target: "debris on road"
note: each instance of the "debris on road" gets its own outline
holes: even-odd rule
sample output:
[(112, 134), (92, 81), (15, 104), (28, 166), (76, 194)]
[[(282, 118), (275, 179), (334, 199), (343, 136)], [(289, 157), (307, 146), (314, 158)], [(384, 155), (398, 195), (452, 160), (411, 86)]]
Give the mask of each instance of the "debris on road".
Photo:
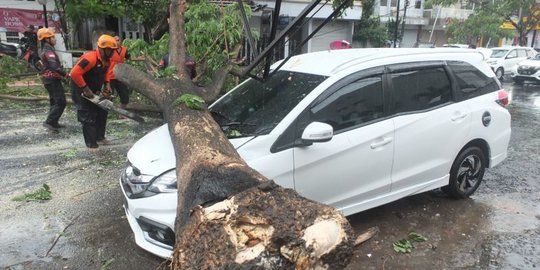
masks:
[(49, 200), (52, 198), (52, 194), (50, 190), (50, 188), (47, 184), (43, 184), (43, 186), (36, 191), (31, 193), (26, 193), (22, 195), (17, 196), (13, 198), (12, 197), (12, 201), (27, 201), (25, 202), (34, 201), (42, 201)]

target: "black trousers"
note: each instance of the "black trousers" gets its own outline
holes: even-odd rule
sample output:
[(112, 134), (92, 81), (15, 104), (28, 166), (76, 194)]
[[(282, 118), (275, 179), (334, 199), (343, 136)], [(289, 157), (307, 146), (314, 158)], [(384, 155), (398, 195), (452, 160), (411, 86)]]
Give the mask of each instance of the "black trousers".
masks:
[[(97, 148), (98, 146), (97, 141), (105, 139), (106, 124), (108, 113), (107, 111), (99, 107), (93, 103), (81, 97), (80, 98), (81, 92), (76, 86), (72, 86), (72, 96), (77, 108), (77, 116), (78, 120), (82, 125), (83, 135), (86, 146), (90, 148)], [(96, 92), (93, 94), (97, 94)]]
[(50, 125), (54, 126), (58, 125), (58, 121), (63, 113), (66, 106), (66, 99), (63, 86), (60, 80), (51, 80), (44, 83), (45, 88), (48, 92), (50, 105), (49, 112), (47, 118), (45, 122)]
[(117, 92), (118, 95), (120, 99), (120, 103), (123, 104), (128, 104), (129, 102), (130, 91), (126, 85), (115, 79), (113, 80), (111, 80), (110, 84), (112, 89)]

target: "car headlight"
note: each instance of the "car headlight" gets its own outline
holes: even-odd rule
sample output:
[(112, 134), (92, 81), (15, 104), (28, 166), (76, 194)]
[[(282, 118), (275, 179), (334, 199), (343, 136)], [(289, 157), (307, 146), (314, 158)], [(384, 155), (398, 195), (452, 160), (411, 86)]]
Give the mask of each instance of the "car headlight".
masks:
[(173, 169), (159, 176), (153, 181), (152, 182), (148, 188), (148, 192), (149, 191), (156, 193), (162, 193), (177, 192), (177, 184), (176, 169)]

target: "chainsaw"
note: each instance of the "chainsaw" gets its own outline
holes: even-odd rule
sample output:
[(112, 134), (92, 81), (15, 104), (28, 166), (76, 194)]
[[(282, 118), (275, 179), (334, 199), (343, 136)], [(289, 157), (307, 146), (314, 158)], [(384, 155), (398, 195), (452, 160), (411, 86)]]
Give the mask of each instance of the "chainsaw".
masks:
[(95, 104), (101, 108), (107, 110), (107, 111), (111, 111), (124, 116), (128, 118), (141, 123), (145, 122), (144, 118), (143, 118), (137, 114), (124, 109), (118, 107), (114, 105), (114, 103), (110, 100), (104, 97), (99, 95), (95, 95), (91, 98), (89, 98), (83, 95), (80, 95), (84, 98)]

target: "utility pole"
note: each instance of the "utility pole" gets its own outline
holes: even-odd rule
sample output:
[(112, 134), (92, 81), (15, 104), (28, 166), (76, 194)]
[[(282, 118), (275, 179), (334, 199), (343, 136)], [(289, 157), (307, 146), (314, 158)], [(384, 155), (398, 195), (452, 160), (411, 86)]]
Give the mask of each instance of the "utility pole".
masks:
[(400, 44), (401, 44), (403, 40), (406, 20), (406, 16), (407, 8), (409, 4), (409, 0), (405, 0), (404, 9), (404, 13), (402, 19), (401, 33)]
[(400, 0), (397, 0), (396, 13), (396, 17), (394, 33), (394, 48), (398, 47), (397, 46), (398, 33), (399, 19), (399, 14)]
[(44, 24), (45, 27), (48, 28), (47, 11), (46, 7), (47, 3), (47, 0), (38, 0), (37, 2), (43, 6), (43, 10)]

